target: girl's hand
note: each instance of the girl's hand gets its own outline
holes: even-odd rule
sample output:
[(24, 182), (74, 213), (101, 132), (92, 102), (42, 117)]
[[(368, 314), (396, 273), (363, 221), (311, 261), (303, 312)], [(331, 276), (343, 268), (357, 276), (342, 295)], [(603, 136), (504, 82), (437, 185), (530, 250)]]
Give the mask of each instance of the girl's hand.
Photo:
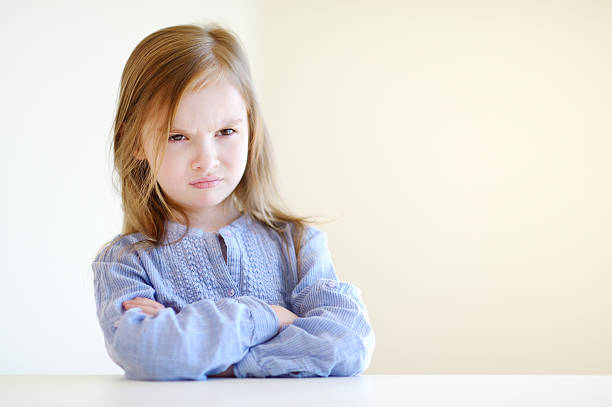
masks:
[(269, 305), (274, 311), (276, 313), (280, 323), (279, 329), (278, 333), (284, 327), (292, 324), (294, 320), (298, 318), (298, 316), (284, 307), (276, 305)]
[(235, 377), (233, 371), (233, 369), (234, 365), (231, 365), (226, 371), (213, 375), (207, 376), (210, 377)]
[(144, 313), (151, 316), (155, 316), (160, 310), (166, 308), (161, 304), (148, 298), (137, 297), (133, 299), (123, 302), (122, 304), (125, 310), (137, 307), (141, 309)]

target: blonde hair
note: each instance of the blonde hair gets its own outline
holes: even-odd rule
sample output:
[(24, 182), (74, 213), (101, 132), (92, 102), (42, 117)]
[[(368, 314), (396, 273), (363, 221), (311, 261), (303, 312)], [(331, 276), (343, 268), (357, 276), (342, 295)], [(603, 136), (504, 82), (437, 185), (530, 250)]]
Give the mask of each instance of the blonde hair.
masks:
[[(162, 245), (167, 236), (166, 221), (174, 218), (187, 225), (187, 229), (177, 242), (185, 238), (189, 228), (189, 220), (184, 209), (163, 192), (156, 180), (167, 143), (167, 139), (182, 96), (188, 91), (200, 89), (223, 78), (227, 78), (243, 97), (247, 110), (249, 133), (247, 163), (243, 177), (229, 198), (241, 213), (246, 213), (259, 222), (279, 232), (288, 251), (288, 237), (286, 233), (290, 228), (294, 243), (298, 272), (300, 277), (300, 246), (308, 223), (320, 223), (312, 218), (291, 214), (279, 195), (274, 170), (275, 166), (271, 142), (255, 94), (247, 57), (238, 37), (229, 30), (215, 24), (201, 25), (181, 25), (164, 28), (149, 35), (136, 46), (125, 65), (121, 79), (119, 99), (113, 129), (112, 151), (114, 156), (115, 186), (119, 180), (124, 216), (122, 235), (140, 232), (147, 238), (135, 243), (132, 248), (152, 248)], [(153, 153), (152, 163), (143, 158), (144, 130), (153, 120), (151, 132)]]

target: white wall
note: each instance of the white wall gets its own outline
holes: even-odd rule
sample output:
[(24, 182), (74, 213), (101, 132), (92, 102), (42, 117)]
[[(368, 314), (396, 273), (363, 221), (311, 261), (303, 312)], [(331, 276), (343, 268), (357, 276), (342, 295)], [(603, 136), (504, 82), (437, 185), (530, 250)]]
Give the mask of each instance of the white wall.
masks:
[(235, 30), (245, 44), (254, 64), (257, 60), (257, 30), (254, 3), (249, 1), (146, 1), (69, 2), (65, 1), (3, 2), (0, 8), (1, 90), (2, 146), (0, 150), (0, 177), (2, 183), (0, 255), (2, 259), (0, 270), (1, 283), (0, 373), (122, 373), (106, 355), (101, 331), (96, 320), (90, 264), (99, 246), (121, 231), (120, 200), (112, 189), (110, 175), (109, 139), (122, 68), (132, 50), (145, 36), (162, 27), (178, 24), (218, 21)]

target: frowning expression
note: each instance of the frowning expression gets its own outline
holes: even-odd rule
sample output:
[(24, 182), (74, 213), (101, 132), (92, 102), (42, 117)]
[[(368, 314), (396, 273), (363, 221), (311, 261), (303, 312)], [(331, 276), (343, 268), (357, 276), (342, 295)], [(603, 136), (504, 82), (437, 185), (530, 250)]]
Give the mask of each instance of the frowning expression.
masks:
[[(168, 144), (162, 161), (157, 180), (165, 194), (186, 208), (190, 216), (194, 221), (212, 216), (218, 216), (229, 202), (228, 198), (241, 180), (247, 164), (249, 130), (246, 107), (243, 98), (235, 87), (224, 78), (199, 90), (185, 93), (181, 99), (168, 139)], [(150, 162), (152, 155), (151, 149), (145, 146), (145, 153)]]

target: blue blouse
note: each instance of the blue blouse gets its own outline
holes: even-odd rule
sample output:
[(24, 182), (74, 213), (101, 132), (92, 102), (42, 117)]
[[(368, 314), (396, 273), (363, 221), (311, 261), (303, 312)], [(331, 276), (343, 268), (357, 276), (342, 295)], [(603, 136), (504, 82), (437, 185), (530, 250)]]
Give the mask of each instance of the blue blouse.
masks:
[[(279, 233), (244, 214), (217, 232), (208, 232), (191, 227), (186, 237), (178, 243), (128, 254), (119, 252), (128, 245), (145, 238), (139, 233), (118, 237), (107, 251), (98, 254), (92, 264), (97, 314), (110, 358), (124, 370), (128, 378), (144, 380), (205, 380), (208, 376), (223, 372), (232, 365), (235, 377), (278, 377), (353, 376), (362, 372), (370, 365), (375, 339), (359, 287), (337, 280), (325, 233), (312, 226), (307, 226), (305, 242), (299, 255), (303, 258), (301, 277), (298, 282), (293, 241), (289, 232), (289, 253), (285, 250)], [(145, 315), (139, 307), (124, 311), (121, 303), (136, 297), (148, 297), (166, 306), (155, 316)], [(279, 320), (269, 304), (281, 305), (300, 317), (279, 331)], [(183, 234), (187, 226), (168, 221), (168, 241), (173, 242)]]

